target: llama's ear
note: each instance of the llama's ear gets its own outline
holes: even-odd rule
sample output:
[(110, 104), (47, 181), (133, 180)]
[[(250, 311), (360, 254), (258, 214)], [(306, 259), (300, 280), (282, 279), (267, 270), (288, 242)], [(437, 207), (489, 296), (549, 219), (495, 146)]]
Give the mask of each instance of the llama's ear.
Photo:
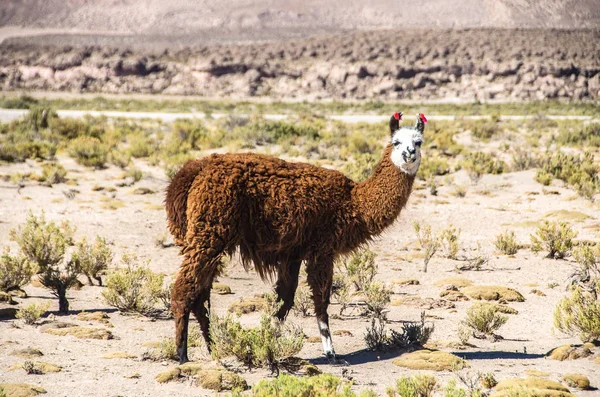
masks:
[(399, 124), (402, 119), (402, 112), (396, 112), (390, 119), (389, 125), (390, 127), (390, 132), (392, 136), (399, 128)]
[(422, 135), (424, 132), (424, 126), (426, 122), (427, 124), (427, 120), (424, 114), (420, 113), (421, 114), (417, 114), (417, 119), (415, 129), (417, 129)]

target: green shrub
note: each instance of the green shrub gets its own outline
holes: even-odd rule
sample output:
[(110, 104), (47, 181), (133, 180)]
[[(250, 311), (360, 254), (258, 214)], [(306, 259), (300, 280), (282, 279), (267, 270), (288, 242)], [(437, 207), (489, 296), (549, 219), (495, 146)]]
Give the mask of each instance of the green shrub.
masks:
[(596, 147), (600, 147), (600, 123), (587, 123), (589, 124), (584, 124), (580, 127), (576, 129), (570, 129), (562, 130), (556, 138), (556, 143), (563, 145), (580, 145)]
[(447, 160), (441, 157), (435, 157), (425, 156), (421, 158), (418, 172), (417, 177), (422, 180), (429, 180), (436, 176), (440, 176), (448, 174), (450, 172), (450, 168), (449, 164)]
[(102, 286), (102, 280), (101, 275), (108, 267), (112, 263), (113, 255), (104, 238), (97, 236), (93, 245), (92, 244), (88, 244), (85, 238), (80, 242), (77, 245), (76, 251), (73, 252), (71, 260), (87, 277), (89, 286), (93, 285), (92, 278), (96, 279), (99, 286)]
[(596, 279), (600, 278), (600, 246), (591, 247), (586, 245), (582, 245), (573, 250), (573, 255), (579, 267), (576, 269), (571, 277), (572, 282), (576, 281), (589, 283)]
[(211, 317), (210, 330), (212, 338), (211, 347), (211, 356), (217, 360), (233, 356), (249, 367), (265, 367), (276, 371), (284, 362), (296, 354), (302, 349), (304, 341), (304, 335), (301, 329), (281, 322), (272, 317), (268, 310), (263, 312), (259, 327), (247, 329), (242, 327), (240, 323), (231, 316), (221, 317), (213, 314)]
[(260, 118), (254, 120), (242, 127), (238, 127), (233, 130), (231, 134), (232, 138), (240, 139), (245, 147), (250, 147), (276, 143), (281, 139), (287, 139), (293, 137), (303, 137), (314, 141), (320, 137), (320, 128), (314, 123), (302, 121), (293, 123), (288, 121), (273, 121)]
[[(165, 150), (167, 155), (186, 153), (192, 150), (197, 150), (201, 149), (201, 144), (208, 138), (208, 131), (203, 122), (198, 120), (181, 119), (183, 120), (176, 120), (172, 126), (171, 132), (165, 144)], [(221, 141), (216, 144), (221, 147)]]
[(131, 162), (131, 156), (126, 150), (122, 150), (112, 149), (108, 154), (107, 158), (108, 162), (124, 170)]
[(312, 294), (308, 286), (303, 284), (297, 288), (294, 300), (294, 304), (293, 309), (301, 315), (305, 317), (309, 315), (310, 310), (313, 309), (313, 303)]
[(30, 304), (18, 310), (16, 316), (17, 319), (23, 319), (27, 325), (31, 325), (35, 324), (47, 311), (50, 306), (49, 303), (38, 304), (34, 303), (30, 303)]
[(516, 240), (516, 237), (514, 231), (507, 231), (498, 235), (497, 234), (494, 244), (497, 249), (506, 255), (513, 255), (517, 253), (519, 249), (519, 245)]
[(78, 163), (88, 167), (101, 168), (104, 166), (107, 161), (108, 151), (108, 147), (97, 138), (85, 136), (83, 136), (73, 140), (70, 144), (69, 149), (69, 155), (75, 159)]
[(600, 189), (600, 181), (597, 176), (600, 171), (600, 167), (594, 163), (594, 157), (592, 153), (587, 152), (580, 156), (575, 156), (559, 152), (549, 153), (541, 159), (541, 167), (536, 176), (536, 180), (541, 183), (547, 185), (551, 182), (551, 177), (559, 179), (571, 186), (582, 196), (588, 198), (592, 198)]
[(586, 290), (579, 286), (575, 287), (569, 296), (564, 298), (557, 304), (554, 314), (554, 324), (556, 328), (565, 333), (573, 335), (577, 334), (583, 342), (590, 342), (596, 340), (600, 340), (600, 279), (598, 279)]
[(155, 306), (163, 293), (163, 287), (164, 275), (152, 272), (147, 266), (147, 264), (140, 265), (136, 256), (124, 254), (122, 258), (122, 263), (125, 267), (116, 270), (108, 275), (106, 279), (106, 287), (102, 294), (107, 304), (116, 308), (123, 312), (132, 312), (139, 313), (143, 315), (153, 315), (156, 311)]
[(451, 379), (447, 384), (445, 388), (444, 389), (444, 397), (467, 397), (467, 393), (464, 389), (457, 387), (456, 381), (455, 379)]
[(149, 157), (157, 151), (157, 144), (151, 139), (140, 134), (136, 134), (129, 137), (130, 143), (128, 151), (131, 156), (135, 158), (145, 158)]
[(467, 126), (471, 131), (474, 137), (480, 140), (488, 141), (495, 135), (501, 131), (500, 124), (497, 116), (490, 119), (474, 120), (469, 121)]
[(0, 107), (7, 109), (29, 109), (38, 105), (38, 100), (28, 95), (22, 95), (17, 98), (5, 98), (3, 97), (0, 103)]
[(65, 168), (61, 164), (55, 163), (50, 164), (42, 164), (42, 174), (41, 179), (49, 185), (57, 184), (66, 182), (67, 180), (66, 176), (67, 172)]
[(359, 182), (363, 181), (369, 178), (372, 174), (374, 169), (379, 161), (378, 157), (370, 153), (365, 153), (363, 154), (358, 154), (354, 156), (353, 160), (348, 161), (344, 166), (343, 170), (344, 174), (354, 181)]
[(440, 234), (440, 243), (445, 253), (445, 257), (452, 259), (456, 259), (457, 257), (459, 245), (459, 240), (461, 229), (454, 228), (451, 224), (449, 227), (443, 230)]
[(72, 140), (79, 137), (83, 136), (90, 135), (90, 127), (89, 123), (77, 119), (69, 118), (59, 118), (57, 117), (50, 120), (48, 124), (50, 131), (53, 136), (68, 140)]
[(395, 388), (389, 387), (386, 391), (388, 397), (431, 397), (437, 388), (437, 380), (434, 376), (425, 374), (420, 374), (409, 377), (403, 377), (397, 380), (396, 383)]
[(32, 276), (37, 270), (35, 265), (29, 259), (22, 255), (16, 256), (9, 255), (11, 254), (7, 246), (0, 258), (0, 291), (6, 292), (19, 289), (25, 285), (28, 284)]
[(440, 247), (441, 244), (440, 237), (433, 234), (431, 227), (428, 225), (422, 227), (419, 222), (415, 221), (413, 225), (418, 240), (421, 248), (424, 254), (424, 264), (423, 271), (427, 272), (428, 263)]
[(383, 317), (383, 312), (388, 306), (390, 302), (390, 298), (392, 291), (387, 288), (383, 283), (377, 281), (373, 281), (368, 284), (364, 290), (365, 298), (365, 302), (367, 309), (368, 313), (372, 316), (377, 317)]
[(48, 128), (52, 120), (58, 118), (58, 116), (55, 110), (51, 108), (39, 107), (35, 106), (30, 108), (28, 113), (23, 119), (25, 124), (30, 128), (37, 132), (38, 131)]
[(504, 162), (493, 155), (481, 152), (473, 152), (466, 155), (462, 163), (462, 167), (466, 170), (469, 176), (474, 183), (478, 181), (483, 174), (502, 174), (507, 167)]
[(294, 397), (298, 396), (307, 397), (354, 397), (357, 395), (350, 390), (350, 385), (342, 381), (342, 379), (331, 374), (323, 374), (307, 377), (300, 377), (292, 375), (282, 374), (273, 379), (263, 379), (253, 386), (252, 391), (252, 395), (256, 397), (269, 397), (273, 396), (286, 397)]
[(78, 283), (77, 277), (80, 273), (80, 269), (70, 261), (64, 265), (63, 262), (66, 246), (72, 242), (73, 230), (67, 222), (63, 223), (61, 228), (53, 222), (47, 222), (43, 212), (39, 219), (30, 212), (24, 226), (11, 230), (10, 235), (11, 239), (17, 243), (26, 257), (38, 266), (40, 275), (39, 282), (59, 299), (59, 311), (66, 314), (69, 309), (69, 303), (66, 296), (67, 291)]
[(42, 271), (46, 266), (53, 266), (61, 262), (64, 256), (67, 245), (71, 244), (73, 231), (68, 222), (64, 222), (60, 227), (54, 222), (47, 222), (43, 211), (39, 219), (30, 211), (24, 225), (10, 231), (10, 236), (11, 240), (16, 242), (27, 259), (38, 265)]
[(343, 312), (347, 307), (350, 301), (350, 295), (352, 283), (349, 277), (346, 272), (338, 273), (336, 272), (333, 277), (332, 290), (332, 295), (337, 301), (340, 306), (340, 310), (339, 314), (343, 316)]
[(353, 254), (349, 259), (342, 262), (342, 265), (346, 272), (350, 280), (358, 291), (362, 291), (366, 289), (369, 284), (373, 281), (378, 270), (378, 266), (375, 262), (375, 253), (367, 249), (368, 250), (359, 251)]
[(548, 253), (547, 258), (560, 259), (566, 257), (573, 247), (573, 240), (577, 235), (578, 233), (572, 229), (570, 225), (566, 222), (552, 222), (545, 220), (539, 226), (535, 234), (531, 234), (532, 250), (535, 252), (539, 252), (545, 249)]
[(385, 316), (373, 317), (364, 338), (368, 350), (376, 351), (386, 351), (392, 349), (401, 349), (412, 348), (425, 345), (434, 331), (434, 324), (427, 325), (425, 321), (425, 311), (421, 312), (421, 321), (418, 323), (407, 323), (403, 324), (401, 331), (392, 330), (389, 335), (386, 329), (386, 321)]
[(483, 338), (488, 337), (497, 338), (496, 331), (507, 322), (508, 317), (500, 313), (497, 305), (488, 303), (476, 303), (467, 310), (467, 317), (463, 323), (473, 331), (473, 335), (477, 338)]
[(540, 163), (539, 159), (532, 154), (531, 150), (519, 146), (512, 152), (512, 171), (522, 171), (527, 170), (538, 167)]
[(135, 183), (141, 180), (143, 176), (143, 175), (142, 171), (136, 168), (131, 168), (125, 173), (125, 177), (130, 178), (134, 181), (132, 182)]

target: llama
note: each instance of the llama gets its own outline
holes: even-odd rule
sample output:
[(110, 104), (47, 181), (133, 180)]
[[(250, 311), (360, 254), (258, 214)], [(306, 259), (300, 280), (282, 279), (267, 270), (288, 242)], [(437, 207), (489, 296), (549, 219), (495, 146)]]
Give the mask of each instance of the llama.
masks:
[(177, 352), (181, 363), (187, 362), (187, 333), (190, 311), (197, 318), (209, 350), (211, 341), (209, 330), (210, 293), (213, 281), (218, 272), (221, 257), (238, 249), (245, 269), (252, 262), (257, 272), (263, 280), (276, 275), (275, 293), (282, 304), (275, 317), (283, 321), (293, 305), (301, 263), (306, 262), (307, 280), (311, 289), (325, 356), (332, 362), (336, 359), (331, 337), (327, 310), (330, 300), (334, 262), (338, 256), (350, 253), (368, 242), (393, 223), (408, 200), (421, 158), (420, 150), (426, 117), (419, 113), (415, 128), (400, 127), (401, 112), (390, 118), (390, 142), (384, 150), (382, 158), (369, 179), (356, 183), (337, 171), (302, 163), (295, 163), (254, 153), (213, 155), (197, 160), (188, 161), (177, 173), (168, 187), (165, 201), (169, 228), (184, 257), (172, 292), (172, 310), (175, 320)]

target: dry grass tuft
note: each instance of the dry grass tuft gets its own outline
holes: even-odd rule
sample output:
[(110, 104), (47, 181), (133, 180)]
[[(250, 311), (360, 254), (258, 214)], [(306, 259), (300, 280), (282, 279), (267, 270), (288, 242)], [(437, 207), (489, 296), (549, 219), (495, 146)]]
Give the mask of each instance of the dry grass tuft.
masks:
[(31, 397), (46, 393), (46, 390), (38, 386), (20, 383), (0, 383), (0, 390), (3, 391), (6, 397)]
[(123, 352), (112, 352), (104, 354), (100, 357), (107, 359), (124, 359), (135, 358), (138, 356)]
[(526, 299), (517, 291), (508, 287), (498, 286), (469, 286), (462, 289), (461, 291), (473, 299), (493, 301), (522, 302)]
[(589, 378), (583, 375), (579, 374), (565, 374), (562, 378), (563, 382), (564, 382), (570, 387), (574, 387), (583, 390), (590, 390), (590, 382)]
[(65, 336), (69, 335), (81, 339), (93, 339), (106, 340), (113, 339), (112, 333), (108, 330), (101, 328), (93, 328), (77, 326), (71, 326), (73, 327), (57, 328), (48, 328), (42, 332), (46, 333), (59, 336)]
[(419, 350), (411, 353), (407, 353), (393, 360), (394, 365), (411, 369), (418, 370), (449, 371), (462, 369), (466, 364), (462, 359), (452, 354), (442, 351), (434, 351), (424, 349), (426, 350)]
[(435, 285), (439, 287), (443, 287), (449, 285), (453, 285), (459, 288), (462, 288), (467, 287), (473, 285), (473, 283), (469, 280), (465, 278), (457, 277), (451, 277), (447, 278), (441, 279), (435, 282)]
[(264, 309), (266, 304), (264, 298), (260, 297), (251, 297), (249, 298), (243, 298), (231, 304), (228, 309), (229, 312), (238, 314), (238, 315), (250, 313), (260, 311)]
[(495, 388), (496, 393), (493, 394), (492, 397), (505, 397), (520, 395), (518, 396), (539, 397), (575, 397), (568, 391), (570, 390), (559, 383), (551, 380), (533, 377), (528, 378), (521, 378), (507, 379), (500, 382), (498, 384)]
[(21, 363), (17, 363), (8, 369), (11, 371), (21, 369), (28, 370), (27, 367), (28, 365), (33, 367), (35, 369), (35, 373), (43, 374), (51, 372), (54, 373), (60, 372), (62, 369), (61, 367), (55, 364), (37, 361), (32, 362), (30, 361), (26, 361)]

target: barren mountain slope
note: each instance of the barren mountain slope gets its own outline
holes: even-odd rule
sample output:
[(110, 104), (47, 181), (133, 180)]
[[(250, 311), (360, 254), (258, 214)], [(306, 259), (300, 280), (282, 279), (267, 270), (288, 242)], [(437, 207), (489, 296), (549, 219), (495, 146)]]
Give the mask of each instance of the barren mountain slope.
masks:
[(319, 32), (327, 32), (351, 29), (438, 28), (492, 27), (515, 28), (523, 27), (568, 28), (588, 28), (600, 26), (600, 7), (597, 0), (547, 0), (543, 1), (521, 0), (405, 0), (400, 2), (393, 0), (374, 0), (367, 2), (356, 0), (293, 0), (255, 0), (250, 6), (247, 1), (235, 0), (224, 3), (214, 0), (178, 0), (167, 2), (160, 0), (4, 0), (0, 12), (0, 26), (19, 26), (26, 28), (75, 30), (79, 32), (110, 32), (114, 34), (154, 36), (188, 36), (190, 41), (210, 39), (247, 40), (309, 35)]

